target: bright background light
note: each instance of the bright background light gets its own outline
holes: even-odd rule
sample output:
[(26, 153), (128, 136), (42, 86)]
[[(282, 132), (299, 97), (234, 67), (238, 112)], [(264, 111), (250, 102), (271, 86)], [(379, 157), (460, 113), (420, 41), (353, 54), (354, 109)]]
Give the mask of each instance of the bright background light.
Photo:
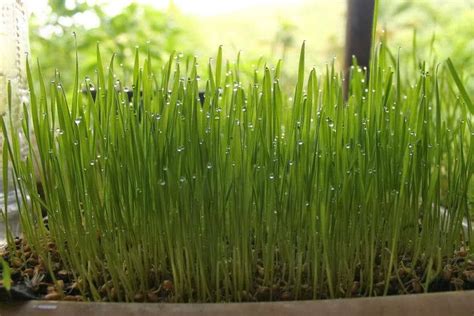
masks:
[[(119, 14), (132, 3), (149, 5), (157, 9), (165, 11), (173, 5), (181, 14), (195, 21), (201, 37), (200, 46), (196, 48), (196, 54), (200, 56), (203, 51), (207, 55), (220, 45), (224, 45), (225, 52), (229, 58), (233, 59), (238, 51), (243, 50), (244, 56), (266, 56), (273, 55), (277, 56), (286, 55), (291, 60), (297, 60), (301, 43), (306, 39), (309, 56), (317, 56), (318, 60), (308, 59), (309, 64), (323, 64), (331, 61), (336, 52), (336, 47), (340, 47), (343, 40), (345, 25), (346, 0), (167, 0), (139, 0), (135, 1), (127, 0), (66, 0), (65, 7), (73, 9), (76, 3), (86, 3), (92, 6), (100, 3), (106, 13), (112, 16)], [(63, 25), (78, 24), (90, 29), (100, 27), (100, 20), (91, 12), (77, 14), (62, 21), (58, 21)], [(29, 11), (38, 20), (47, 19), (52, 12), (46, 0), (25, 0)], [(276, 35), (279, 31), (288, 33), (291, 37), (291, 46), (284, 54), (280, 47), (275, 47)], [(55, 34), (55, 28), (46, 26), (38, 31), (44, 38), (48, 38)], [(137, 46), (143, 43), (130, 43)]]
[[(198, 56), (202, 62), (215, 55), (218, 46), (223, 45), (225, 59), (234, 60), (238, 51), (243, 51), (242, 60), (253, 66), (259, 63), (260, 57), (272, 66), (279, 58), (283, 60), (283, 69), (296, 70), (301, 42), (306, 41), (306, 63), (308, 67), (314, 66), (318, 69), (323, 69), (335, 59), (338, 70), (342, 64), (344, 49), (348, 0), (135, 0), (65, 0), (65, 9), (71, 9), (71, 14), (60, 12), (58, 17), (48, 4), (48, 0), (24, 0), (33, 16), (30, 20), (30, 33), (32, 55), (39, 54), (56, 57), (49, 66), (54, 69), (60, 58), (67, 66), (72, 43), (70, 34), (77, 28), (78, 39), (83, 39), (82, 49), (88, 52), (88, 45), (94, 49), (96, 42), (108, 43), (109, 53), (121, 50), (124, 62), (132, 57), (134, 46), (142, 46), (148, 41), (157, 49), (156, 55), (165, 55), (175, 50)], [(400, 48), (400, 53), (412, 56), (413, 30), (417, 29), (417, 58), (432, 60), (434, 56), (438, 61), (454, 55), (469, 75), (474, 64), (472, 54), (474, 43), (474, 0), (380, 0), (378, 31), (379, 36), (382, 32), (393, 49)], [(142, 11), (155, 11), (157, 19), (149, 15), (146, 21), (138, 19), (140, 9), (129, 4), (148, 5)], [(110, 28), (114, 16), (131, 23), (118, 22), (123, 28)], [(80, 3), (88, 5), (91, 9), (75, 10)], [(93, 6), (100, 6), (99, 11), (107, 16), (98, 17)], [(174, 36), (173, 30), (181, 31), (184, 37)], [(169, 21), (169, 25), (159, 25), (159, 19)], [(95, 59), (89, 54), (91, 68)], [(162, 43), (172, 43), (167, 47)]]
[[(296, 4), (305, 2), (306, 0), (228, 0), (177, 0), (171, 1), (167, 0), (140, 0), (136, 1), (126, 0), (115, 0), (112, 5), (108, 6), (108, 12), (113, 15), (117, 13), (129, 4), (133, 2), (152, 5), (154, 7), (160, 9), (165, 9), (173, 2), (175, 6), (179, 8), (181, 12), (191, 15), (202, 16), (211, 16), (233, 12), (244, 9), (266, 5), (274, 7)], [(30, 11), (35, 14), (42, 14), (46, 13), (48, 8), (46, 0), (25, 0)], [(103, 2), (99, 0), (87, 0), (81, 2), (86, 2), (90, 4)], [(66, 2), (66, 7), (68, 6), (68, 2), (70, 3), (74, 2), (70, 0)], [(344, 2), (344, 0), (336, 0), (336, 2), (340, 1)]]

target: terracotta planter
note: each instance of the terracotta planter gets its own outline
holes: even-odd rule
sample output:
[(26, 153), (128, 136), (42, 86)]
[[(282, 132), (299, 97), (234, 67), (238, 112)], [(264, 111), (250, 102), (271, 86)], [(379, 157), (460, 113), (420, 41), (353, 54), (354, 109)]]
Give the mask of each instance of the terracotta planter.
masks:
[(311, 301), (274, 302), (266, 303), (234, 303), (212, 304), (171, 304), (135, 303), (83, 303), (47, 301), (31, 301), (22, 303), (0, 304), (0, 316), (26, 315), (37, 316), (44, 315), (51, 316), (68, 315), (72, 316), (79, 315), (138, 315), (142, 316), (151, 315), (214, 315), (239, 316), (256, 315), (260, 316), (275, 315), (325, 315), (330, 316), (353, 315), (443, 315), (470, 316), (474, 315), (474, 291), (467, 291), (463, 292), (452, 292), (425, 294), (367, 298), (342, 299)]

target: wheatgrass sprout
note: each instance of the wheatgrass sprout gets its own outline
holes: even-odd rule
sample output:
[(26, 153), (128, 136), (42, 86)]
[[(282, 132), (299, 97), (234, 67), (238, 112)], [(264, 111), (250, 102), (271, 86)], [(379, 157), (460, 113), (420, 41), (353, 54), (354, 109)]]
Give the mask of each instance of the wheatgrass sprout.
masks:
[[(141, 63), (137, 49), (130, 100), (114, 70), (114, 59), (106, 69), (97, 48), (97, 76), (79, 83), (77, 63), (74, 87), (62, 87), (59, 74), (52, 83), (45, 83), (39, 65), (36, 75), (28, 65), (31, 105), (24, 107), (22, 129), (30, 148), (25, 158), (20, 155), (18, 133), (1, 121), (5, 141), (4, 150), (18, 190), (24, 236), (45, 263), (52, 262), (47, 244), (53, 241), (64, 264), (72, 271), (84, 296), (92, 300), (133, 301), (137, 294), (166, 290), (165, 301), (205, 302), (319, 298), (390, 294), (399, 281), (401, 270), (416, 267), (425, 271), (421, 286), (426, 291), (442, 270), (442, 261), (461, 247), (468, 250), (470, 235), (462, 230), (462, 220), (469, 215), (468, 197), (474, 162), (473, 106), (451, 61), (436, 66), (420, 65), (418, 78), (400, 78), (402, 63), (382, 44), (374, 48), (369, 75), (355, 63), (348, 78), (343, 78), (331, 64), (321, 71), (305, 71), (303, 43), (294, 95), (288, 97), (280, 87), (280, 65), (255, 70), (253, 81), (240, 82), (239, 63), (225, 63), (220, 47), (215, 62), (209, 62), (207, 77), (198, 75), (196, 60), (186, 63), (180, 56), (172, 55), (167, 64), (156, 72), (149, 56)], [(343, 99), (343, 80), (350, 80), (348, 100)], [(42, 184), (44, 195), (39, 195), (36, 181)], [(48, 216), (48, 226), (41, 220), (44, 210)], [(200, 103), (199, 92), (204, 90), (204, 103)], [(98, 91), (93, 99), (90, 86)]]

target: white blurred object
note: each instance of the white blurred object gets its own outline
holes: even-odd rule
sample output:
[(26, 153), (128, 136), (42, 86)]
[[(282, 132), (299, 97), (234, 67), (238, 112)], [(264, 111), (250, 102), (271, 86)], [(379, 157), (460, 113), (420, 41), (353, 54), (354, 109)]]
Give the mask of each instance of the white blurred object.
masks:
[[(448, 211), (445, 207), (441, 206), (440, 209), (440, 213), (443, 218), (443, 221), (447, 223), (448, 225), (450, 222), (450, 215)], [(463, 218), (462, 223), (462, 228), (463, 232), (467, 237), (469, 234), (469, 225), (468, 220), (467, 218)], [(474, 234), (474, 227), (472, 227), (472, 233), (470, 234)], [(474, 225), (474, 222), (473, 222), (471, 226)]]
[[(27, 11), (23, 0), (0, 0), (0, 115), (9, 115), (8, 110), (7, 84), (10, 80), (12, 88), (12, 113), (13, 123), (20, 127), (20, 113), (23, 103), (28, 103), (29, 97), (27, 86), (26, 71), (26, 55), (29, 51), (28, 28), (28, 20)], [(18, 209), (16, 203), (15, 191), (9, 185), (8, 202), (8, 221), (13, 234), (18, 236), (20, 232), (20, 225)], [(3, 216), (0, 216), (0, 245), (5, 242), (6, 237)], [(5, 197), (3, 193), (3, 179), (0, 183), (0, 210), (4, 213), (4, 205)], [(3, 134), (0, 130), (0, 155), (3, 147)], [(2, 177), (2, 167), (3, 163), (0, 163), (0, 177)]]

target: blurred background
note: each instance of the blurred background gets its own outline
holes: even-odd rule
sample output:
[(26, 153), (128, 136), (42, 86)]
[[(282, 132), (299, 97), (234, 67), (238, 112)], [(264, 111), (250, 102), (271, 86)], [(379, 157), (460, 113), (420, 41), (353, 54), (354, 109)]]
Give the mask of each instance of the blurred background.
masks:
[[(258, 64), (261, 57), (268, 63), (275, 64), (278, 59), (284, 59), (284, 75), (291, 80), (296, 74), (299, 50), (303, 39), (307, 44), (307, 66), (323, 67), (334, 59), (338, 67), (342, 67), (346, 26), (347, 0), (203, 0), (199, 1), (187, 0), (27, 0), (27, 6), (30, 12), (30, 41), (32, 57), (39, 59), (45, 73), (52, 77), (56, 68), (62, 71), (62, 79), (66, 85), (70, 84), (73, 73), (69, 71), (74, 60), (74, 48), (72, 32), (76, 32), (82, 73), (82, 77), (94, 74), (96, 42), (100, 42), (104, 57), (109, 58), (113, 52), (117, 53), (117, 59), (126, 71), (133, 66), (133, 55), (136, 44), (144, 49), (148, 41), (156, 65), (166, 60), (173, 49), (188, 55), (197, 55), (201, 64), (206, 64), (208, 58), (215, 55), (220, 44), (224, 45), (224, 56), (232, 61), (241, 49), (244, 68), (250, 71)], [(385, 37), (395, 53), (399, 47), (402, 60), (426, 60), (430, 62), (442, 61), (450, 55), (462, 72), (470, 91), (474, 92), (474, 0), (380, 0), (378, 35)]]

